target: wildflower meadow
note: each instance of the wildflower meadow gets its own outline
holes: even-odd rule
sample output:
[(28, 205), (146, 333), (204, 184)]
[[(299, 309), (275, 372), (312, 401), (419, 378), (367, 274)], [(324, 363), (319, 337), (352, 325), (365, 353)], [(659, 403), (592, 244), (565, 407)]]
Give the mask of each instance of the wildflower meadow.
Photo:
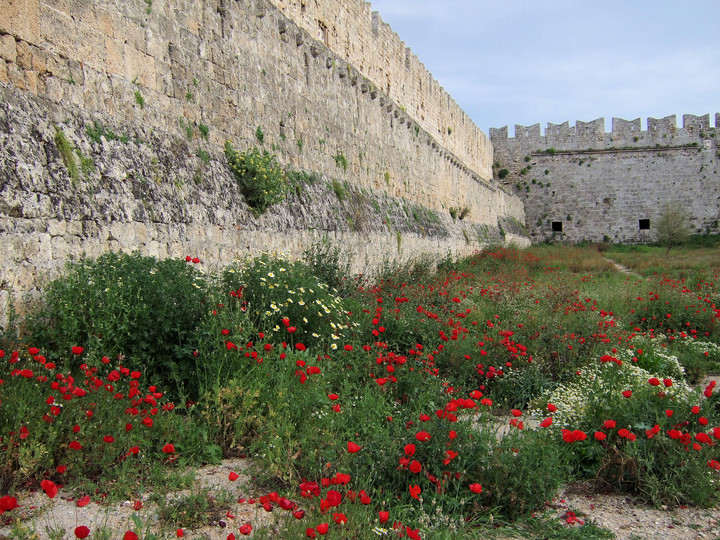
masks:
[[(73, 262), (45, 288), (42, 301), (0, 336), (0, 522), (14, 538), (158, 538), (192, 536), (194, 528), (223, 521), (222, 538), (486, 538), (499, 529), (527, 538), (541, 528), (545, 537), (604, 538), (609, 535), (588, 520), (548, 518), (544, 511), (563, 485), (584, 480), (599, 492), (630, 493), (653, 505), (711, 506), (717, 501), (720, 470), (720, 398), (710, 375), (720, 374), (720, 259), (712, 249), (678, 249), (662, 259), (662, 248), (533, 247), (527, 250), (493, 247), (461, 260), (422, 257), (404, 265), (386, 264), (374, 278), (349, 275), (341, 252), (319, 244), (299, 262), (268, 253), (210, 270), (193, 254), (182, 260), (158, 260), (138, 254), (110, 253)], [(121, 531), (85, 523), (79, 513), (73, 530), (54, 528), (46, 518), (58, 496), (72, 499), (78, 507), (144, 500)], [(254, 498), (242, 497), (233, 488), (214, 495), (194, 487), (194, 468), (235, 456), (249, 460)], [(272, 516), (271, 524), (233, 519), (238, 508), (253, 506)], [(44, 492), (45, 505), (33, 508), (24, 503), (27, 492)], [(165, 497), (174, 488), (188, 492), (180, 500)], [(612, 259), (630, 268), (619, 272)]]

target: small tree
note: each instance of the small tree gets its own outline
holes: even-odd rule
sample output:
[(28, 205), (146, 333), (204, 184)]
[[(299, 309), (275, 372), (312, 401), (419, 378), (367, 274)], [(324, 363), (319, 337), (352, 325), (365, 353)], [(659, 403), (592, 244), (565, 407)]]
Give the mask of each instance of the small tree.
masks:
[(687, 222), (687, 216), (677, 203), (672, 204), (666, 204), (663, 208), (659, 217), (657, 226), (658, 236), (658, 242), (662, 245), (666, 247), (666, 256), (672, 247), (681, 244), (687, 240), (690, 234), (690, 229)]

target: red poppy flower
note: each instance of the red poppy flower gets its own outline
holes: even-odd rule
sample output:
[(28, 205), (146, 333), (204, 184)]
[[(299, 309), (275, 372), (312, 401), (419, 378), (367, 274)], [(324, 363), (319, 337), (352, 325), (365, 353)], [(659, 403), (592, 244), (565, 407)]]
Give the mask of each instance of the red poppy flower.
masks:
[(106, 443), (111, 444), (115, 442), (115, 438), (110, 435), (107, 435), (103, 437), (103, 441)]
[(84, 526), (80, 526), (75, 528), (74, 533), (75, 537), (80, 539), (84, 539), (85, 538), (89, 535), (90, 531), (89, 527)]
[(334, 521), (339, 525), (343, 525), (347, 523), (348, 519), (345, 514), (337, 512), (334, 512), (332, 515)]
[(234, 482), (235, 481), (239, 478), (239, 475), (235, 472), (233, 471), (229, 473), (229, 480)]
[(338, 491), (334, 490), (328, 490), (327, 495), (325, 501), (328, 507), (336, 507), (340, 505), (342, 501), (342, 495)]
[(618, 436), (622, 438), (629, 438), (630, 434), (630, 432), (629, 430), (625, 428), (622, 428), (618, 430)]
[(84, 350), (83, 347), (77, 346), (73, 346), (71, 349), (73, 355), (78, 355), (82, 354)]
[(169, 443), (162, 448), (162, 452), (169, 454), (173, 453), (175, 452), (175, 448), (173, 444)]
[(293, 511), (293, 517), (298, 520), (303, 518), (305, 514), (304, 510)]
[(412, 460), (409, 466), (410, 471), (417, 474), (418, 473), (422, 470), (422, 466), (421, 463), (415, 460)]
[(470, 484), (469, 487), (472, 492), (476, 494), (478, 494), (482, 492), (482, 485), (478, 483), (472, 483), (474, 484)]
[(48, 497), (52, 499), (57, 495), (58, 489), (54, 482), (45, 479), (41, 481), (41, 487)]
[(385, 524), (389, 519), (389, 512), (387, 511), (380, 511), (378, 512), (379, 516), (379, 519), (381, 524)]
[(76, 500), (76, 505), (79, 507), (83, 507), (87, 505), (91, 502), (89, 497), (90, 496), (86, 495)]
[(327, 523), (321, 523), (315, 528), (320, 535), (324, 535), (327, 534), (329, 528), (329, 524)]
[(648, 380), (648, 383), (653, 386), (659, 386), (660, 384), (660, 380), (654, 377), (653, 377)]
[(604, 432), (600, 431), (596, 431), (594, 434), (594, 438), (599, 441), (602, 441), (606, 439), (608, 437), (607, 436)]
[(428, 441), (432, 438), (431, 437), (429, 433), (425, 431), (419, 431), (415, 436), (416, 439), (420, 442), (424, 442)]
[(419, 500), (419, 495), (420, 495), (422, 491), (419, 485), (415, 485), (413, 486), (409, 486), (409, 490), (411, 497), (412, 497)]
[(297, 343), (295, 346), (295, 348), (299, 351), (305, 351), (306, 349), (305, 345), (301, 343)]
[(694, 406), (691, 408), (691, 412), (694, 414), (699, 414), (700, 412), (700, 407), (698, 406)]
[(355, 443), (351, 441), (347, 443), (347, 448), (349, 453), (356, 453), (360, 451), (361, 447)]
[(552, 403), (548, 403), (547, 408), (549, 412), (553, 413), (557, 411), (557, 407), (553, 404)]
[(123, 537), (123, 540), (139, 540), (138, 536), (135, 532), (131, 531), (126, 531)]
[(605, 420), (603, 424), (604, 428), (609, 429), (614, 429), (616, 426), (616, 421), (609, 419), (610, 420)]
[(419, 534), (419, 529), (412, 530), (408, 525), (406, 529), (407, 536), (412, 540), (421, 540), (421, 536)]
[(313, 539), (317, 537), (316, 532), (314, 528), (307, 528), (306, 531), (306, 535), (308, 538)]
[(73, 441), (69, 443), (69, 448), (70, 448), (74, 450), (80, 450), (82, 449), (82, 445), (77, 441)]
[(630, 390), (626, 390), (622, 392), (622, 395), (626, 398), (630, 398), (632, 395), (632, 391)]
[(552, 418), (550, 417), (548, 417), (541, 422), (540, 425), (543, 428), (547, 428), (551, 426), (552, 424)]
[(353, 346), (351, 344), (348, 344), (344, 345), (344, 350), (348, 351), (352, 351), (353, 350)]
[(176, 530), (176, 537), (184, 537), (184, 530), (181, 528), (180, 528)]
[(249, 535), (252, 531), (252, 527), (250, 523), (247, 523), (239, 527), (239, 532), (244, 535)]
[(19, 507), (18, 503), (16, 498), (7, 495), (0, 498), (0, 515), (5, 512), (10, 511), (14, 509)]

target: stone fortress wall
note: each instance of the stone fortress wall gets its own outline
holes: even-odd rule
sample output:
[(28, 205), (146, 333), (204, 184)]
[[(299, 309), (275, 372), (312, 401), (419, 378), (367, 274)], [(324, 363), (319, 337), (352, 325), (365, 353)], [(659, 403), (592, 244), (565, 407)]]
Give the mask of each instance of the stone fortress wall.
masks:
[(509, 138), (507, 126), (489, 130), (495, 153), (494, 175), (525, 199), (526, 223), (531, 239), (535, 242), (550, 240), (573, 242), (587, 241), (648, 242), (657, 238), (656, 222), (664, 207), (669, 205), (682, 209), (688, 217), (693, 231), (699, 233), (718, 232), (720, 215), (720, 158), (716, 134), (720, 125), (720, 114), (716, 114), (713, 128), (710, 115), (699, 116), (683, 115), (682, 127), (678, 127), (675, 115), (659, 119), (649, 118), (643, 131), (640, 118), (630, 121), (613, 117), (611, 132), (605, 132), (604, 118), (588, 122), (577, 121), (575, 126), (549, 123), (543, 136), (539, 125), (515, 125), (515, 137)]
[(382, 21), (380, 13), (371, 10), (371, 3), (364, 0), (273, 0), (280, 10), (311, 34), (324, 41), (329, 47), (371, 80), (439, 144), (446, 148), (463, 163), (484, 178), (492, 177), (491, 158), (492, 150), (489, 139), (472, 121), (392, 29), (389, 25)]
[[(327, 235), (355, 253), (355, 269), (366, 270), (388, 257), (407, 258), (424, 252), (468, 254), (501, 231), (522, 242), (510, 225), (525, 222), (522, 199), (491, 178), (492, 146), (378, 17), (368, 14), (365, 2), (325, 2), (321, 17), (329, 36), (319, 36), (293, 22), (291, 2), (259, 0), (13, 0), (0, 11), (0, 253), (0, 296), (30, 290), (41, 276), (55, 271), (69, 258), (110, 249), (138, 250), (164, 257), (193, 253), (209, 263), (223, 263), (236, 256), (263, 250), (282, 250), (297, 256), (310, 242)], [(263, 134), (263, 147), (276, 154), (283, 165), (320, 173), (325, 180), (352, 187), (366, 203), (381, 194), (392, 208), (407, 209), (394, 221), (392, 210), (360, 203), (351, 215), (346, 202), (331, 199), (304, 202), (300, 209), (281, 205), (258, 217), (250, 212), (227, 169), (221, 147), (227, 139), (240, 149), (259, 145), (258, 132)], [(72, 159), (88, 169), (72, 178), (58, 140), (59, 132), (70, 144)], [(463, 223), (451, 219), (448, 209), (469, 208)], [(403, 229), (398, 223), (409, 215), (408, 204), (420, 209)], [(437, 216), (430, 224), (422, 216)]]

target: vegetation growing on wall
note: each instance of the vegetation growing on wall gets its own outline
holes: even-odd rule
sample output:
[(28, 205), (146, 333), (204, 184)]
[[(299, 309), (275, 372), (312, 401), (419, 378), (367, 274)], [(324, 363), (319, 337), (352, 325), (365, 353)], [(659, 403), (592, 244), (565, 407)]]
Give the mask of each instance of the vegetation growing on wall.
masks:
[(281, 202), (285, 197), (288, 187), (286, 172), (278, 164), (275, 156), (265, 151), (261, 151), (256, 148), (251, 148), (244, 152), (236, 152), (229, 141), (225, 145), (225, 153), (228, 163), (249, 206), (259, 214), (264, 213), (269, 206)]

